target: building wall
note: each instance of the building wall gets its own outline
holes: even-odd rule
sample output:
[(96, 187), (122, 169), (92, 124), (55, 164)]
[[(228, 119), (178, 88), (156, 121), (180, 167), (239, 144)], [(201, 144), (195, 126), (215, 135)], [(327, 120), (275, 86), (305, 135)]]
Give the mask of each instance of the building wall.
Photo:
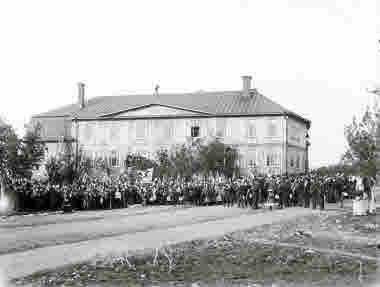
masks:
[(197, 117), (187, 118), (180, 118), (128, 119), (95, 120), (87, 121), (80, 121), (72, 126), (72, 137), (77, 137), (80, 145), (89, 156), (96, 157), (115, 156), (122, 160), (129, 152), (139, 153), (150, 158), (154, 157), (155, 151), (160, 148), (169, 148), (173, 145), (191, 141), (191, 126), (200, 126), (200, 137), (208, 139), (217, 137), (226, 144), (236, 146), (242, 156), (240, 162), (242, 168), (256, 170), (263, 173), (277, 174), (285, 172), (286, 121), (291, 124), (288, 141), (296, 147), (288, 149), (288, 165), (292, 172), (302, 171), (304, 164), (297, 168), (290, 167), (291, 157), (300, 154), (304, 153), (304, 140), (300, 135), (307, 129), (297, 122), (292, 122), (284, 117), (268, 117), (228, 117), (206, 118)]
[(42, 118), (32, 118), (30, 123), (32, 127), (33, 126), (37, 125), (39, 122), (41, 125), (41, 136), (44, 138), (49, 138), (54, 137), (54, 139), (58, 139), (60, 140), (66, 137), (70, 137), (71, 133), (72, 125), (71, 118), (67, 117), (44, 117)]
[(295, 120), (291, 118), (288, 118), (288, 148), (287, 157), (288, 173), (301, 173), (305, 171), (306, 165), (306, 135), (308, 131), (306, 125), (303, 123)]

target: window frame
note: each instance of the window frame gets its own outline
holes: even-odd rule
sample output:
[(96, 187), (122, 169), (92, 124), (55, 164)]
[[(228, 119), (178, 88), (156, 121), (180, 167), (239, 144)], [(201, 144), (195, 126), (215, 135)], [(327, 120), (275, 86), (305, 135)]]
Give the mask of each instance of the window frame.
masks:
[(278, 137), (278, 130), (277, 125), (275, 120), (270, 120), (267, 124), (267, 137), (271, 138), (275, 138)]
[(117, 151), (113, 151), (111, 152), (110, 161), (110, 166), (115, 168), (116, 167), (120, 167), (120, 163), (119, 154)]
[(250, 138), (255, 138), (257, 137), (256, 128), (256, 124), (254, 120), (249, 120), (247, 126), (247, 137)]
[(166, 138), (171, 139), (174, 137), (174, 124), (173, 120), (168, 120), (166, 125), (163, 127), (165, 127), (165, 131), (164, 133)]
[[(146, 130), (147, 124), (146, 120), (136, 120), (135, 127), (135, 138), (138, 140), (144, 140), (146, 137)], [(141, 138), (139, 132), (137, 131), (142, 130), (143, 130), (143, 135)], [(139, 123), (143, 125), (143, 128), (140, 129), (138, 125)]]
[[(200, 136), (200, 126), (198, 125), (192, 125), (190, 130), (190, 134), (192, 138), (199, 138)], [(197, 135), (194, 135), (193, 131), (197, 130), (195, 131), (197, 131)]]
[(290, 157), (290, 167), (293, 168), (295, 167), (294, 157), (292, 154)]
[(297, 169), (300, 169), (300, 157), (298, 154), (296, 157), (295, 166)]
[(225, 118), (216, 118), (215, 132), (215, 136), (218, 138), (222, 138), (226, 137), (227, 132), (226, 131), (227, 122)]

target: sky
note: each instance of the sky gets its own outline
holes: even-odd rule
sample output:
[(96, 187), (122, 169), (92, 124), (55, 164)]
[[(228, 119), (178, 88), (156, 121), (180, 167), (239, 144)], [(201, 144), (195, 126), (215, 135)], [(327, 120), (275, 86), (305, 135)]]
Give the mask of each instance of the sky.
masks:
[(132, 93), (152, 93), (155, 85), (159, 84), (161, 92), (180, 92), (224, 90), (237, 90), (242, 88), (241, 75), (253, 75), (253, 86), (261, 93), (289, 109), (311, 120), (310, 139), (310, 163), (312, 167), (337, 163), (345, 149), (344, 126), (349, 123), (354, 115), (360, 115), (374, 96), (367, 92), (368, 88), (380, 84), (379, 61), (380, 47), (380, 27), (376, 17), (380, 19), (380, 4), (376, 7), (377, 0), (229, 0), (171, 0), (102, 1), (66, 0), (0, 1), (0, 113), (21, 135), (24, 125), (32, 115), (77, 101), (77, 82), (82, 81), (86, 84), (86, 98)]

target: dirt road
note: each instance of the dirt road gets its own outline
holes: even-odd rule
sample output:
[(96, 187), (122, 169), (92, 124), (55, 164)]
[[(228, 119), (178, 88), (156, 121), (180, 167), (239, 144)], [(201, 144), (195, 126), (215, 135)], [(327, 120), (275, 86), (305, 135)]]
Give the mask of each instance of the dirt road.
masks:
[[(105, 256), (109, 254), (120, 254), (124, 252), (132, 253), (139, 250), (155, 248), (168, 243), (176, 243), (196, 239), (219, 236), (229, 232), (246, 229), (263, 224), (269, 224), (317, 212), (310, 209), (298, 208), (292, 208), (270, 212), (261, 210), (257, 211), (235, 208), (225, 208), (221, 206), (188, 208), (161, 207), (120, 210), (113, 212), (92, 212), (66, 216), (55, 217), (56, 223), (52, 223), (52, 218), (47, 217), (34, 218), (30, 221), (23, 219), (4, 222), (0, 223), (0, 250), (4, 253), (0, 257), (0, 268), (9, 279), (25, 276), (40, 271), (88, 260), (97, 256)], [(41, 247), (35, 249), (36, 245)]]

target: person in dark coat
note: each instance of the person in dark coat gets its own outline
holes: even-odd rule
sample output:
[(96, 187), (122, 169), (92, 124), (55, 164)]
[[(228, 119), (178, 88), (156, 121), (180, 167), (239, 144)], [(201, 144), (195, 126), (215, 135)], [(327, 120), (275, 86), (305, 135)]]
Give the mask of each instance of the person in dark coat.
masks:
[(310, 206), (310, 179), (308, 178), (306, 178), (304, 184), (303, 200), (304, 202), (304, 208), (309, 208)]
[(317, 179), (316, 180), (315, 178), (311, 180), (311, 184), (310, 188), (312, 204), (312, 209), (316, 209), (319, 199), (319, 187), (320, 189)]
[(343, 179), (341, 175), (338, 175), (338, 178), (337, 176), (335, 185), (336, 191), (336, 198), (339, 203), (340, 207), (343, 208), (343, 202), (344, 196), (343, 198), (344, 184)]
[(319, 202), (320, 210), (324, 210), (325, 206), (325, 198), (328, 188), (328, 183), (326, 178), (322, 179), (320, 186), (321, 185), (319, 196)]

